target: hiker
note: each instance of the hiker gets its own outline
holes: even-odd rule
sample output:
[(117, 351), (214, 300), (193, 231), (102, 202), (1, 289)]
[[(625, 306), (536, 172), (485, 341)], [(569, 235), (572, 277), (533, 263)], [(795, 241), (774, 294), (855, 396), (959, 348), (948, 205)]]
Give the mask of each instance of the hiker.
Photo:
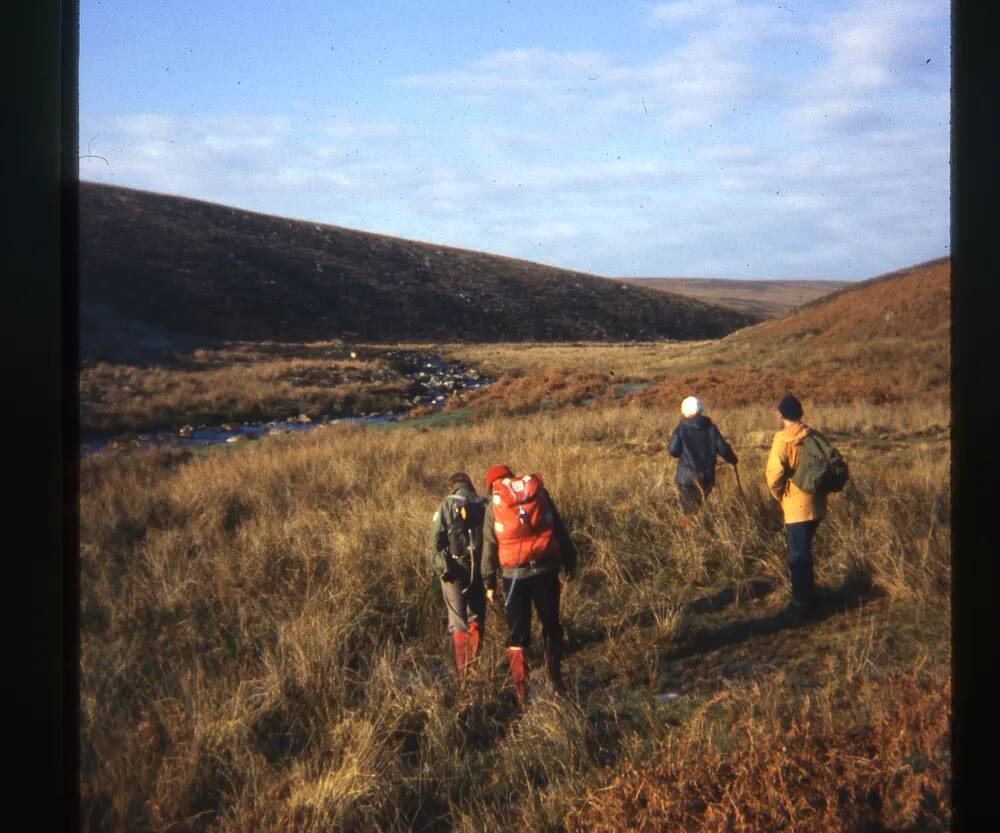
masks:
[(483, 547), (484, 579), (488, 599), (492, 603), (497, 580), (498, 564), (501, 569), (509, 634), (507, 651), (512, 684), (519, 703), (527, 702), (527, 670), (523, 651), (530, 643), (531, 610), (534, 605), (542, 627), (546, 672), (555, 690), (563, 690), (561, 670), (563, 631), (560, 621), (560, 569), (572, 578), (578, 570), (576, 549), (554, 504), (537, 473), (518, 477), (504, 464), (490, 469), (486, 477), (486, 488), (491, 494), (483, 524)]
[(717, 427), (703, 412), (703, 404), (696, 396), (688, 396), (681, 403), (682, 419), (675, 428), (668, 443), (668, 450), (671, 456), (678, 459), (675, 481), (677, 486), (683, 515), (681, 521), (685, 532), (690, 528), (691, 518), (702, 505), (714, 486), (717, 456), (736, 467), (738, 458)]
[(827, 516), (827, 493), (841, 490), (847, 479), (847, 467), (838, 454), (819, 433), (803, 422), (803, 409), (799, 400), (790, 394), (782, 399), (777, 408), (777, 416), (783, 427), (775, 435), (765, 469), (765, 479), (771, 494), (781, 504), (788, 547), (788, 559), (792, 590), (787, 612), (797, 618), (806, 618), (814, 612), (816, 593), (812, 549), (812, 542), (820, 522)]
[(438, 510), (434, 513), (428, 541), (428, 555), (432, 570), (440, 582), (447, 611), (448, 629), (452, 636), (456, 665), (460, 681), (465, 679), (468, 665), (478, 656), (485, 625), (486, 607), (482, 573), (482, 530), (487, 500), (476, 493), (471, 477), (466, 472), (457, 472), (448, 479), (449, 493), (443, 499)]

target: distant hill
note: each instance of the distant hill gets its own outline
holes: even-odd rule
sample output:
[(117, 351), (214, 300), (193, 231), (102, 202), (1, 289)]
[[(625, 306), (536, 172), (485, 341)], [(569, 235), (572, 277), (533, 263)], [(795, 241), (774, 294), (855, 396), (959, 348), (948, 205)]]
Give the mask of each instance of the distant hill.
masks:
[(946, 343), (950, 336), (950, 258), (942, 258), (852, 284), (805, 304), (779, 319), (762, 323), (725, 340), (732, 343), (763, 341), (778, 345), (809, 339), (810, 350), (837, 349), (845, 343), (900, 339), (912, 340), (913, 348), (918, 349), (920, 343)]
[[(864, 281), (803, 305), (785, 316), (741, 330), (697, 351), (701, 358), (693, 360), (692, 369), (704, 362), (689, 379), (709, 400), (737, 404), (774, 400), (789, 392), (818, 401), (865, 400), (875, 402), (947, 397), (950, 389), (950, 258), (942, 258)], [(677, 397), (669, 379), (660, 386), (664, 402)]]
[(536, 341), (702, 339), (719, 337), (761, 319), (757, 316), (673, 294), (516, 259), (256, 213), (201, 201), (85, 182), (80, 187), (81, 247), (81, 349), (84, 358), (134, 358), (141, 353), (224, 340), (307, 341), (343, 337), (364, 341)]
[(851, 286), (851, 282), (823, 280), (752, 280), (697, 278), (663, 278), (644, 277), (640, 278), (619, 278), (624, 282), (637, 287), (653, 289), (678, 294), (707, 302), (726, 306), (764, 318), (775, 318), (800, 305), (820, 298), (840, 289)]

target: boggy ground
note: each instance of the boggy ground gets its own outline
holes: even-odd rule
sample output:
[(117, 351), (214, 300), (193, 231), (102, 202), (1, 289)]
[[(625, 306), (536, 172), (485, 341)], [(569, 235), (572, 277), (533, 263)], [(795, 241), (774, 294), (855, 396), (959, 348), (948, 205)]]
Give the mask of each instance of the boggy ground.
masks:
[(459, 365), (427, 372), (422, 362), (427, 350), (402, 351), (390, 346), (355, 345), (336, 340), (306, 343), (235, 342), (216, 347), (164, 353), (155, 361), (139, 365), (101, 362), (83, 367), (80, 378), (81, 429), (85, 437), (177, 430), (186, 424), (216, 426), (229, 423), (257, 423), (306, 416), (310, 421), (391, 412), (404, 412), (450, 394), (454, 389), (479, 382), (479, 372)]
[[(779, 512), (761, 483), (773, 405), (713, 408), (712, 415), (739, 453), (743, 495), (725, 468), (698, 527), (683, 535), (664, 448), (675, 411), (622, 399), (514, 418), (485, 416), (469, 424), (415, 421), (381, 430), (346, 425), (196, 454), (160, 451), (81, 462), (81, 794), (86, 830), (427, 831), (533, 830), (947, 830), (950, 563), (948, 413), (944, 402), (827, 405), (806, 401), (807, 419), (831, 435), (847, 456), (853, 476), (817, 537), (817, 577), (829, 592), (820, 618), (799, 626), (778, 615), (789, 593)], [(544, 683), (534, 646), (531, 684), (536, 701), (517, 715), (507, 687), (500, 610), (491, 611), (477, 689), (460, 692), (454, 682), (440, 594), (422, 555), (426, 531), (449, 472), (465, 468), (478, 480), (495, 462), (542, 474), (580, 549), (581, 575), (564, 585), (568, 694), (554, 697)]]

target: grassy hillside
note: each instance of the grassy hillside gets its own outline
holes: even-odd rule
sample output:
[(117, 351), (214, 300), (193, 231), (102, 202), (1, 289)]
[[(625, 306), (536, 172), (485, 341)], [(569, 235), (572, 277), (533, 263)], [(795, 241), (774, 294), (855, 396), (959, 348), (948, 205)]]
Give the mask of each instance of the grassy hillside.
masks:
[(502, 378), (492, 388), (451, 403), (451, 407), (474, 405), (484, 412), (523, 413), (559, 404), (579, 404), (594, 399), (623, 398), (675, 409), (684, 396), (695, 393), (711, 407), (774, 403), (789, 391), (818, 402), (887, 402), (947, 398), (950, 388), (950, 260), (944, 258), (857, 284), (809, 304), (781, 318), (745, 328), (722, 339), (681, 344), (599, 345), (453, 345), (444, 352), (459, 355)]
[(342, 337), (358, 340), (607, 340), (716, 338), (758, 319), (743, 313), (678, 296), (634, 288), (615, 281), (520, 260), (249, 212), (211, 203), (83, 182), (80, 197), (81, 233), (81, 337), (84, 358), (113, 360), (176, 345), (186, 348), (224, 340), (316, 341)]
[(794, 308), (851, 285), (844, 281), (810, 280), (747, 280), (692, 278), (623, 278), (619, 279), (634, 286), (674, 293), (711, 303), (730, 307), (764, 318), (773, 318), (788, 312)]

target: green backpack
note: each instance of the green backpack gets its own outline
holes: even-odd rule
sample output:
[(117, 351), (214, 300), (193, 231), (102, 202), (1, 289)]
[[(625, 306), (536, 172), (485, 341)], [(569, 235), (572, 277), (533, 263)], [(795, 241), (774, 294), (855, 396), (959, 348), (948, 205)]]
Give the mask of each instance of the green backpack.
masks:
[(819, 433), (812, 431), (803, 440), (797, 468), (790, 480), (802, 491), (812, 494), (822, 494), (842, 491), (849, 478), (848, 466), (838, 451)]

